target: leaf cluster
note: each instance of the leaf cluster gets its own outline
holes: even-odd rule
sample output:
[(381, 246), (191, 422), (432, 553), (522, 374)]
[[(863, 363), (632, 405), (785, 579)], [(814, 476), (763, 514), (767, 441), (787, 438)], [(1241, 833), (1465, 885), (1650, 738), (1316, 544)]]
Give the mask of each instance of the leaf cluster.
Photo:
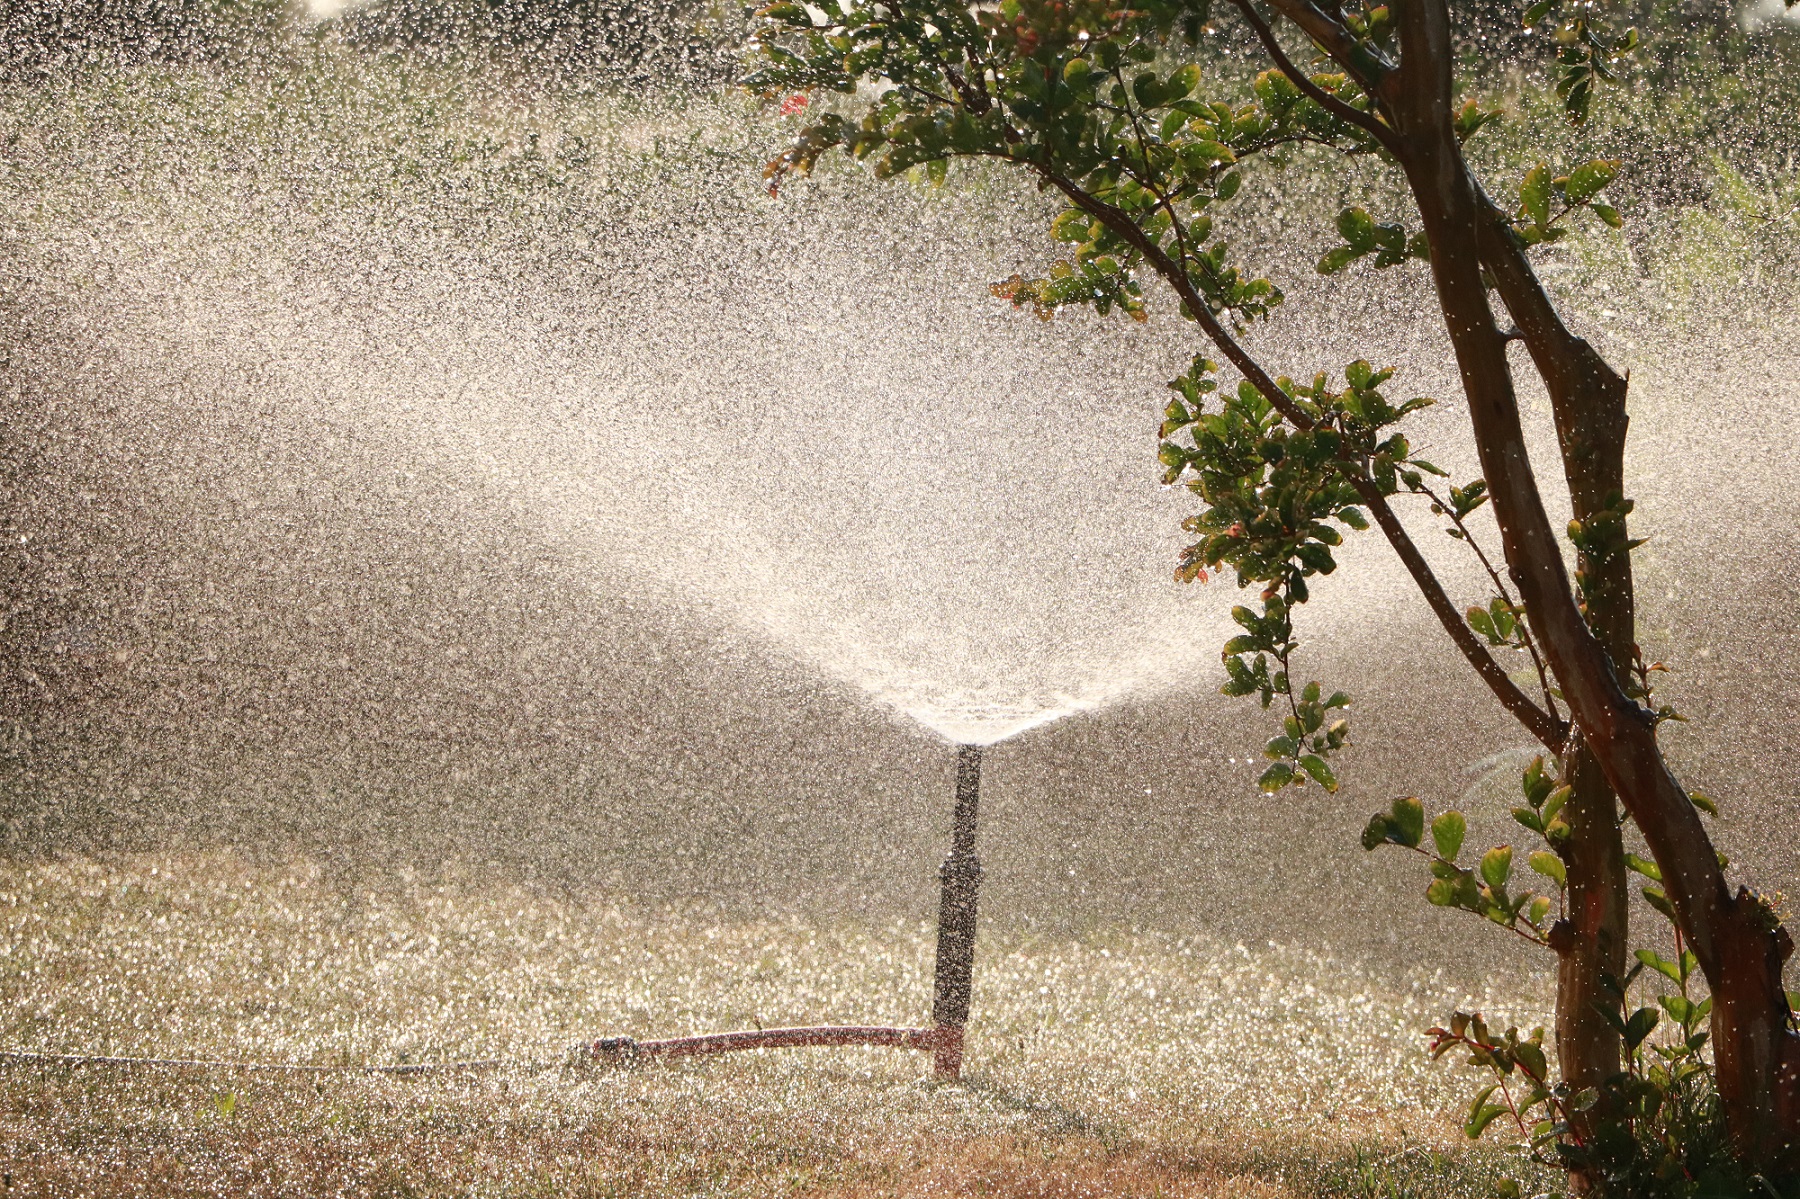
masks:
[[(1527, 860), (1533, 871), (1555, 884), (1556, 898), (1524, 888), (1512, 894), (1515, 852), (1511, 844), (1492, 847), (1469, 867), (1459, 860), (1467, 828), (1466, 818), (1458, 811), (1448, 810), (1430, 820), (1431, 848), (1424, 847), (1426, 819), (1422, 800), (1409, 796), (1395, 799), (1389, 811), (1372, 815), (1361, 838), (1366, 850), (1392, 843), (1421, 854), (1429, 860), (1431, 877), (1425, 896), (1433, 905), (1473, 912), (1537, 944), (1550, 944), (1553, 905), (1560, 915), (1567, 870), (1555, 848), (1531, 852)], [(1514, 820), (1537, 833), (1552, 847), (1565, 843), (1569, 829), (1559, 816), (1568, 796), (1567, 787), (1555, 787), (1544, 774), (1541, 758), (1526, 775), (1525, 804), (1514, 809)]]
[[(1455, 1013), (1448, 1026), (1430, 1029), (1434, 1057), (1459, 1047), (1469, 1050), (1468, 1062), (1494, 1079), (1473, 1098), (1464, 1127), (1469, 1138), (1478, 1138), (1498, 1119), (1516, 1128), (1536, 1161), (1578, 1173), (1589, 1181), (1589, 1194), (1608, 1199), (1688, 1199), (1751, 1193), (1749, 1184), (1728, 1150), (1710, 1063), (1705, 1053), (1711, 998), (1696, 998), (1697, 960), (1676, 938), (1676, 956), (1667, 959), (1653, 949), (1639, 949), (1625, 978), (1603, 978), (1606, 1000), (1599, 1012), (1619, 1036), (1625, 1050), (1625, 1068), (1598, 1086), (1578, 1089), (1548, 1080), (1540, 1029), (1522, 1039), (1515, 1028), (1495, 1037), (1478, 1014)], [(1632, 990), (1647, 971), (1670, 983), (1643, 1006), (1633, 1006)], [(1516, 1184), (1501, 1194), (1518, 1194)]]
[(1390, 430), (1406, 416), (1432, 402), (1422, 397), (1394, 405), (1380, 390), (1395, 373), (1360, 360), (1347, 365), (1341, 391), (1322, 374), (1305, 385), (1283, 377), (1275, 383), (1307, 423), (1295, 426), (1247, 379), (1230, 392), (1219, 389), (1213, 361), (1197, 355), (1188, 371), (1168, 384), (1178, 394), (1168, 403), (1159, 432), (1165, 483), (1184, 483), (1205, 501), (1202, 511), (1182, 524), (1199, 539), (1182, 551), (1176, 577), (1184, 581), (1205, 580), (1211, 571), (1231, 567), (1240, 587), (1261, 586), (1262, 611), (1239, 606), (1232, 614), (1242, 629), (1221, 651), (1227, 672), (1226, 695), (1258, 695), (1266, 709), (1280, 695), (1291, 708), (1282, 731), (1266, 748), (1273, 763), (1258, 781), (1269, 792), (1309, 777), (1334, 791), (1337, 782), (1325, 760), (1349, 740), (1342, 717), (1326, 725), (1326, 713), (1350, 703), (1341, 692), (1322, 702), (1315, 682), (1296, 697), (1289, 676), (1290, 656), (1296, 648), (1291, 609), (1310, 598), (1309, 578), (1334, 573), (1345, 530), (1368, 529), (1359, 483), (1367, 483), (1384, 496), (1422, 484), (1423, 473), (1443, 473), (1413, 453), (1405, 435)]
[(1539, 164), (1528, 170), (1520, 182), (1517, 205), (1512, 218), (1515, 233), (1527, 246), (1555, 242), (1569, 234), (1569, 228), (1561, 223), (1574, 212), (1589, 210), (1610, 228), (1621, 228), (1624, 219), (1616, 208), (1596, 198), (1617, 177), (1621, 163), (1616, 159), (1595, 159), (1582, 164), (1566, 175), (1554, 176), (1549, 165)]
[(1590, 115), (1593, 97), (1601, 82), (1616, 82), (1620, 63), (1638, 48), (1640, 39), (1635, 27), (1615, 32), (1609, 28), (1601, 7), (1590, 0), (1535, 0), (1524, 14), (1523, 23), (1528, 29), (1547, 23), (1557, 48), (1557, 95), (1562, 99), (1566, 117), (1574, 125), (1584, 124)]
[[(1694, 1198), (1709, 1194), (1735, 1194), (1739, 1178), (1726, 1144), (1707, 1052), (1711, 997), (1699, 995), (1698, 959), (1684, 944), (1654, 862), (1628, 852), (1626, 865), (1645, 879), (1644, 898), (1668, 920), (1673, 956), (1646, 947), (1634, 950), (1634, 964), (1622, 978), (1604, 977), (1602, 1016), (1621, 1038), (1625, 1068), (1598, 1087), (1577, 1090), (1548, 1076), (1541, 1028), (1524, 1037), (1514, 1027), (1496, 1035), (1478, 1013), (1456, 1013), (1447, 1026), (1430, 1029), (1436, 1058), (1460, 1046), (1491, 1081), (1474, 1096), (1465, 1119), (1465, 1134), (1477, 1139), (1497, 1120), (1515, 1129), (1537, 1161), (1586, 1176), (1599, 1196)], [(1431, 848), (1425, 848), (1426, 813), (1420, 800), (1407, 796), (1371, 818), (1363, 836), (1366, 849), (1396, 843), (1430, 859), (1429, 901), (1473, 912), (1548, 947), (1561, 944), (1557, 924), (1549, 918), (1553, 893), (1558, 911), (1566, 904), (1568, 825), (1561, 815), (1571, 790), (1540, 755), (1521, 774), (1522, 802), (1512, 809), (1513, 821), (1542, 839), (1544, 847), (1529, 853), (1528, 864), (1553, 887), (1549, 894), (1508, 894), (1515, 853), (1511, 846), (1493, 847), (1467, 868), (1459, 862), (1467, 825), (1462, 813), (1447, 810), (1429, 822)], [(1663, 984), (1644, 1003), (1634, 1004), (1633, 991), (1652, 979)], [(1696, 807), (1716, 813), (1714, 802), (1695, 792)]]
[[(1134, 277), (1148, 253), (1168, 256), (1211, 312), (1240, 323), (1266, 316), (1282, 299), (1279, 288), (1230, 264), (1208, 209), (1238, 194), (1243, 160), (1293, 145), (1317, 143), (1351, 155), (1378, 149), (1368, 133), (1328, 110), (1278, 70), (1256, 77), (1251, 96), (1234, 103), (1204, 95), (1201, 65), (1180, 59), (1211, 17), (1201, 0), (1124, 5), (1113, 0), (1016, 0), (972, 8), (921, 0), (870, 3), (844, 0), (831, 10), (785, 0), (760, 10), (762, 64), (745, 82), (767, 95), (829, 91), (853, 96), (867, 82), (878, 88), (857, 118), (827, 111), (765, 169), (773, 190), (787, 174), (809, 172), (823, 152), (838, 146), (885, 177), (920, 167), (939, 181), (953, 158), (996, 157), (1033, 169), (1043, 182), (1065, 179), (1109, 210), (1106, 215), (1074, 206), (1055, 220), (1054, 236), (1076, 246), (1073, 256), (1044, 279), (1017, 278), (995, 285), (996, 294), (1045, 314), (1072, 303), (1142, 315)], [(1361, 112), (1372, 104), (1344, 75), (1326, 72), (1310, 77), (1310, 86)]]

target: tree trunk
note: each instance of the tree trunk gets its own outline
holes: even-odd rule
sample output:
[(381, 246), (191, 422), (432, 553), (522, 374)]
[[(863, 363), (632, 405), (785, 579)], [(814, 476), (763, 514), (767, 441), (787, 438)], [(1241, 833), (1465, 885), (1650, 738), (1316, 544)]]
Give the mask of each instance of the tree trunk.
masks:
[(1482, 279), (1480, 244), (1490, 213), (1465, 165), (1453, 127), (1450, 24), (1443, 0), (1398, 0), (1403, 79), (1389, 92), (1403, 145), (1401, 157), (1430, 242), (1435, 285), (1453, 345), (1508, 563), (1537, 637), (1595, 760), (1643, 833), (1662, 871), (1669, 898), (1714, 994), (1713, 1026), (1717, 1084), (1735, 1148), (1753, 1169), (1792, 1167), (1800, 1155), (1800, 1041), (1790, 1030), (1780, 968), (1792, 945), (1765, 903), (1745, 890), (1732, 898), (1712, 847), (1689, 799), (1661, 759), (1650, 714), (1625, 690), (1575, 601), (1559, 541), (1544, 509), (1527, 454), (1506, 352)]
[[(1573, 514), (1591, 536), (1590, 549), (1579, 556), (1577, 578), (1587, 624), (1601, 643), (1616, 676), (1627, 678), (1636, 658), (1634, 584), (1623, 495), (1623, 462), (1628, 424), (1625, 383), (1586, 341), (1570, 334), (1496, 207), (1485, 203), (1476, 234), (1480, 256), (1549, 391)], [(1575, 1088), (1598, 1087), (1622, 1068), (1622, 1039), (1600, 1012), (1614, 1002), (1602, 984), (1602, 977), (1623, 978), (1629, 935), (1629, 899), (1616, 797), (1598, 760), (1577, 732), (1563, 756), (1565, 777), (1572, 789), (1564, 814), (1572, 830), (1564, 852), (1568, 875), (1568, 912), (1552, 939), (1560, 957), (1556, 1037), (1563, 1079)], [(1574, 1118), (1584, 1139), (1609, 1113), (1603, 1104)]]
[[(1568, 913), (1552, 929), (1551, 942), (1559, 957), (1555, 1036), (1562, 1079), (1574, 1089), (1598, 1088), (1622, 1069), (1622, 1040), (1604, 1014), (1613, 1002), (1602, 983), (1603, 976), (1619, 979), (1625, 974), (1628, 925), (1628, 890), (1615, 797), (1596, 758), (1577, 735), (1564, 762), (1565, 778), (1572, 791), (1562, 813), (1572, 830), (1563, 855), (1568, 877)], [(1573, 1117), (1578, 1135), (1589, 1141), (1598, 1123), (1612, 1114), (1603, 1104)]]

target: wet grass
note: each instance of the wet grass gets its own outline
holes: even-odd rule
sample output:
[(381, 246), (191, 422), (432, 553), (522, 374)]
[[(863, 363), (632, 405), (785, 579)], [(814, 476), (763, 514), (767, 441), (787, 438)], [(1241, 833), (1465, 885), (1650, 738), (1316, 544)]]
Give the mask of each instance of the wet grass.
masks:
[(664, 1195), (1373, 1196), (1484, 1194), (1509, 1161), (1498, 1149), (1469, 1152), (1449, 1118), (1467, 1081), (1425, 1060), (1418, 1032), (1449, 997), (1389, 988), (1341, 963), (1273, 946), (1255, 949), (1115, 928), (1072, 939), (998, 939), (982, 945), (969, 1065), (963, 1084), (933, 1083), (926, 1055), (885, 1050), (804, 1050), (613, 1070), (572, 1066), (570, 1047), (602, 1033), (649, 1036), (801, 1022), (923, 1023), (929, 996), (930, 929), (737, 920), (713, 910), (636, 907), (615, 897), (553, 898), (475, 877), (336, 888), (305, 862), (270, 870), (216, 855), (0, 863), (0, 1048), (321, 1064), (394, 1063), (502, 1056), (518, 1063), (501, 1069), (408, 1076), (253, 1074), (214, 1069), (0, 1064), (0, 1163), (12, 1195), (660, 1196)]

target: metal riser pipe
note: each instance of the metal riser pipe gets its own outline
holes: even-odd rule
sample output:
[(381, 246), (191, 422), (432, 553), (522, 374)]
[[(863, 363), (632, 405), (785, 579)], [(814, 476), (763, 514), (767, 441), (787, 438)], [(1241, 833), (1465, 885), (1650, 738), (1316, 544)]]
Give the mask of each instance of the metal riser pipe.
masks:
[(959, 1078), (964, 1034), (971, 1006), (973, 962), (979, 888), (983, 872), (975, 849), (982, 750), (973, 745), (960, 748), (951, 851), (940, 869), (941, 893), (934, 979), (933, 1019), (938, 1035), (935, 1051), (935, 1072), (940, 1078)]

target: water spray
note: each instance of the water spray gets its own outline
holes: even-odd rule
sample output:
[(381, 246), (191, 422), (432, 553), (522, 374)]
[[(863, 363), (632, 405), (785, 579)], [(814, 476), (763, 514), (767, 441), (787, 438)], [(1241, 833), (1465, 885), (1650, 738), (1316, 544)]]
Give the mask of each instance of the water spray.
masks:
[(960, 1077), (965, 1030), (971, 1006), (973, 959), (979, 886), (983, 872), (975, 847), (982, 751), (978, 745), (962, 745), (959, 750), (951, 849), (940, 869), (940, 898), (931, 1028), (875, 1026), (819, 1026), (746, 1030), (649, 1041), (625, 1037), (602, 1037), (593, 1043), (590, 1054), (595, 1060), (618, 1064), (645, 1058), (708, 1055), (750, 1049), (837, 1046), (882, 1046), (933, 1051), (935, 1075), (946, 1080)]

